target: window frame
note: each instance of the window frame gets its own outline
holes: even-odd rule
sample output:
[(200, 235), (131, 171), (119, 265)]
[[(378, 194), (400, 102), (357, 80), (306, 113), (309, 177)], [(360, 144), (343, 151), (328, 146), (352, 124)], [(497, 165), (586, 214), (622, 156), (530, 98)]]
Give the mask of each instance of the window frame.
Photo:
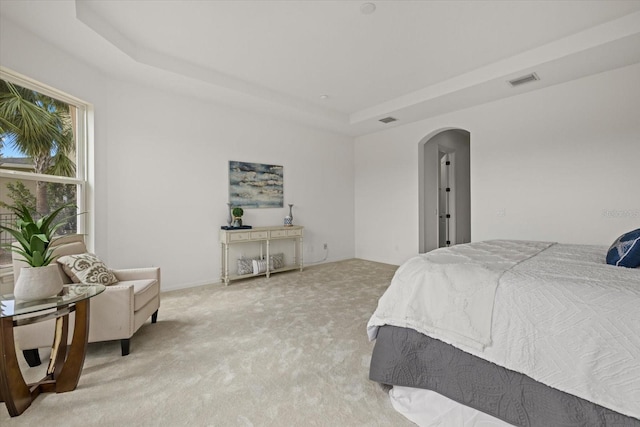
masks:
[[(92, 175), (90, 173), (93, 159), (92, 150), (93, 136), (93, 110), (92, 105), (80, 99), (1, 66), (0, 67), (0, 78), (4, 80), (28, 89), (33, 90), (76, 107), (76, 177), (67, 177), (12, 170), (0, 169), (0, 177), (23, 180), (49, 182), (76, 185), (76, 192), (78, 212), (83, 214), (78, 216), (77, 223), (77, 233), (89, 236), (93, 233), (88, 233), (93, 222), (93, 218), (91, 206), (93, 201), (91, 179)], [(0, 266), (0, 281), (7, 276), (12, 275), (14, 268), (10, 265)], [(87, 239), (87, 248), (93, 248), (92, 239)]]

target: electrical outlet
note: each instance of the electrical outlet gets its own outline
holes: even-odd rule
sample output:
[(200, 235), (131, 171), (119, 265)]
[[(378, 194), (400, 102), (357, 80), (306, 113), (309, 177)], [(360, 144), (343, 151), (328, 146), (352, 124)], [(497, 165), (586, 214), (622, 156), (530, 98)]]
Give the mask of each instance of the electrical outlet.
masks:
[(323, 249), (326, 250), (328, 249), (328, 244), (326, 243), (323, 244)]

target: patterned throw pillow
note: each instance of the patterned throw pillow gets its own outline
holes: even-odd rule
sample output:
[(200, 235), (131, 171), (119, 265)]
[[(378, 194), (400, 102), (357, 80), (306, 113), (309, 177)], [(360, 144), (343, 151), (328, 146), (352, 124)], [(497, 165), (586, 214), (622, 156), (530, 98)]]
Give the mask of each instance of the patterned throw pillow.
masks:
[(608, 250), (606, 261), (608, 264), (631, 268), (640, 267), (640, 228), (624, 234), (617, 239)]
[(261, 259), (260, 255), (253, 257), (242, 257), (238, 258), (237, 263), (237, 275), (253, 274), (253, 261)]
[(282, 268), (285, 266), (284, 261), (284, 255), (283, 253), (279, 253), (270, 256), (270, 270), (274, 270)]
[(108, 269), (104, 263), (93, 254), (88, 253), (80, 254), (62, 256), (56, 260), (62, 267), (64, 271), (71, 279), (74, 283), (110, 285), (118, 282), (118, 280), (110, 269)]
[(237, 259), (237, 274), (240, 275), (249, 274), (253, 273), (253, 268), (252, 261), (254, 261), (250, 258), (246, 258), (242, 257)]

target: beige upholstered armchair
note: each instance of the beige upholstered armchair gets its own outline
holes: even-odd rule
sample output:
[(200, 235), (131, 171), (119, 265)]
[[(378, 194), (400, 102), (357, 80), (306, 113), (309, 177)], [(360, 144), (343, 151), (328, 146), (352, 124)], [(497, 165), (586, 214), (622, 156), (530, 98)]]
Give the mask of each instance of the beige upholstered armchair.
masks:
[[(108, 286), (104, 292), (90, 301), (90, 313), (89, 343), (113, 340), (120, 340), (122, 356), (129, 354), (131, 337), (151, 316), (151, 323), (156, 323), (160, 301), (160, 267), (120, 270), (113, 270), (117, 282)], [(40, 365), (38, 348), (51, 347), (54, 334), (54, 320), (44, 322), (17, 327), (15, 331), (16, 346), (22, 350), (25, 358), (30, 366)], [(68, 235), (54, 239), (51, 244), (54, 249), (54, 256), (56, 260), (64, 256), (88, 253), (82, 235)], [(27, 265), (14, 253), (13, 262), (15, 281), (19, 276), (21, 268)], [(73, 283), (71, 278), (58, 263), (64, 283)], [(69, 340), (72, 336), (73, 320), (69, 320)]]

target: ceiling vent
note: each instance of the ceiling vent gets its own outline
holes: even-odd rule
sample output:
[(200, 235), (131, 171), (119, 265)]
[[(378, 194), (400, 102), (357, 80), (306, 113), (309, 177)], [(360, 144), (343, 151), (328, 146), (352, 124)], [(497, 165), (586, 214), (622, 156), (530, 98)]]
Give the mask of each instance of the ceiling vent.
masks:
[(393, 117), (389, 116), (378, 120), (381, 122), (387, 124), (385, 123), (390, 123), (396, 121), (397, 121), (397, 119)]
[(509, 81), (509, 84), (513, 87), (519, 86), (527, 83), (539, 80), (541, 79), (534, 73), (532, 73), (527, 75), (516, 78)]

